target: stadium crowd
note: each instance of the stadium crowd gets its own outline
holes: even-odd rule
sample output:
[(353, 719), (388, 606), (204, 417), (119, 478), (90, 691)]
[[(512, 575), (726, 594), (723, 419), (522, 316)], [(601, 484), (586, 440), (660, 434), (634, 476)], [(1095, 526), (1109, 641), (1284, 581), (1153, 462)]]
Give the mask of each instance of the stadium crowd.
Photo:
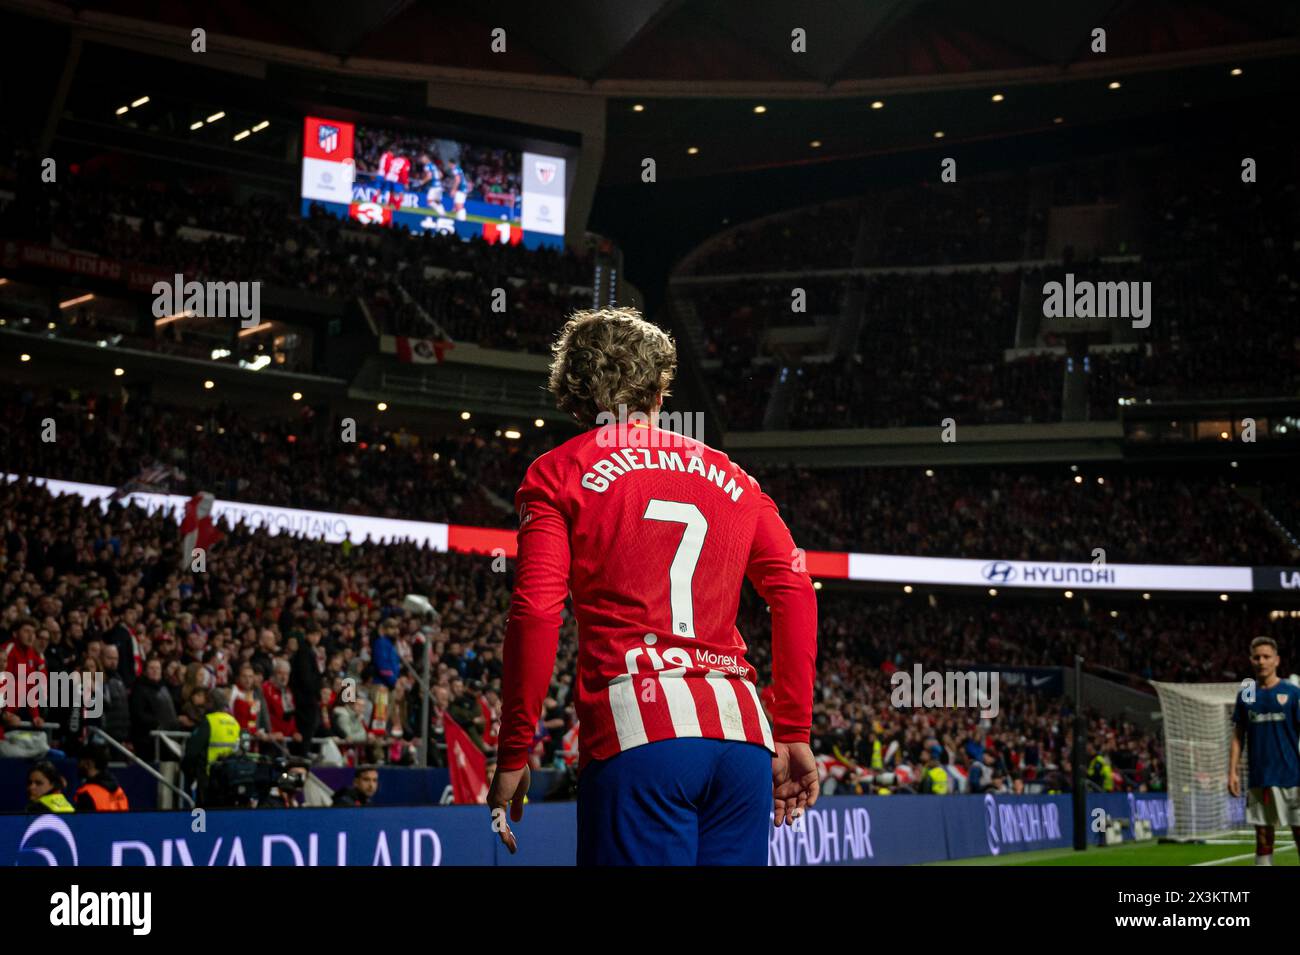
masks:
[[(102, 716), (10, 708), (0, 714), (0, 733), (20, 723), (58, 722), (55, 743), (75, 753), (94, 724), (150, 760), (158, 750), (154, 731), (193, 731), (220, 700), (263, 749), (313, 754), (312, 740), (330, 739), (352, 762), (412, 764), (422, 732), (416, 674), (429, 641), (434, 685), (429, 728), (432, 765), (445, 765), (444, 714), (449, 714), (488, 753), (494, 745), (501, 637), (510, 594), (510, 574), (494, 572), (491, 559), (442, 555), (407, 544), (328, 544), (228, 527), (202, 574), (182, 565), (176, 522), (131, 505), (100, 512), (72, 496), (56, 497), (26, 481), (0, 487), (4, 548), (3, 584), (0, 590), (0, 651), (10, 672), (38, 667), (50, 672), (104, 672), (106, 699)], [(429, 615), (403, 608), (410, 593), (424, 594), (436, 610)], [(557, 682), (559, 713), (567, 704), (567, 677)], [(561, 655), (560, 672), (571, 670), (571, 656)]]
[(1290, 563), (1297, 557), (1260, 508), (1224, 478), (1208, 474), (1089, 468), (1084, 472), (1060, 468), (977, 467), (936, 469), (819, 469), (768, 466), (754, 471), (766, 492), (782, 505), (796, 542), (807, 548), (926, 556), (1091, 562), (1100, 547), (1109, 563), (1234, 564)]
[(968, 271), (920, 276), (899, 274), (873, 275), (866, 280), (861, 329), (854, 352), (845, 363), (806, 365), (789, 415), (791, 428), (937, 426), (944, 417), (951, 417), (960, 423), (1014, 423), (1060, 419), (1060, 361), (1047, 359), (1006, 363), (1001, 354), (1014, 337), (1018, 281), (1014, 272)]
[[(175, 522), (116, 504), (105, 513), (18, 480), (0, 486), (0, 666), (104, 672), (110, 696), (99, 726), (148, 758), (159, 730), (191, 730), (223, 704), (263, 748), (310, 753), (326, 738), (353, 763), (409, 763), (426, 735), (436, 764), (446, 761), (442, 716), (448, 713), (491, 756), (511, 574), (485, 558), (442, 555), (384, 542), (331, 545), (228, 526), (205, 573), (183, 567)], [(979, 791), (1065, 788), (1074, 716), (1063, 697), (1008, 691), (999, 717), (893, 707), (888, 676), (903, 666), (1058, 666), (1082, 652), (1092, 665), (1129, 680), (1239, 679), (1250, 636), (1287, 627), (1234, 606), (1140, 605), (1120, 611), (1082, 600), (1024, 601), (884, 597), (823, 590), (814, 744), (828, 778), (844, 791), (916, 790), (934, 765), (950, 767), (954, 787)], [(127, 187), (86, 170), (38, 190), (19, 189), (3, 215), (2, 234), (224, 280), (240, 277), (371, 303), (383, 331), (542, 351), (590, 276), (576, 255), (363, 228), (314, 210), (307, 218), (270, 199), (231, 203), (220, 190)], [(257, 419), (223, 406), (200, 411), (157, 404), (142, 394), (55, 394), (5, 386), (0, 451), (37, 475), (125, 486), (152, 472), (167, 490), (296, 507), (497, 526), (514, 524), (508, 502), (539, 445), (472, 434), (428, 436), (361, 426), (355, 446), (341, 443), (334, 419), (305, 406), (299, 419)], [(803, 547), (954, 557), (1090, 561), (1101, 546), (1108, 561), (1291, 563), (1294, 557), (1263, 515), (1221, 478), (1129, 472), (1070, 474), (991, 467), (924, 477), (900, 470), (757, 470)], [(756, 364), (763, 329), (837, 313), (844, 285), (811, 280), (809, 313), (790, 319), (787, 292), (770, 281), (698, 293), (707, 360), (717, 359), (714, 385), (732, 428), (762, 426), (767, 388), (795, 374), (790, 427), (933, 425), (949, 414), (963, 423), (1059, 419), (1061, 359), (1050, 356), (1007, 362), (1024, 290), (1045, 276), (1029, 268), (870, 276), (856, 345), (835, 364)], [(1099, 415), (1120, 395), (1165, 387), (1232, 393), (1264, 387), (1293, 394), (1300, 375), (1289, 317), (1296, 312), (1295, 186), (1264, 191), (1249, 202), (1188, 175), (1153, 179), (1140, 265), (1117, 266), (1116, 274), (1154, 282), (1158, 315), (1145, 349), (1104, 361), (1091, 399)], [(1019, 259), (1041, 247), (1043, 220), (1014, 190), (993, 189), (839, 206), (820, 208), (739, 231), (695, 262), (696, 272), (848, 267), (853, 255), (843, 222), (878, 216), (873, 262), (893, 267)], [(1160, 789), (1164, 776), (1158, 738), (1090, 713), (1088, 748), (1114, 771), (1102, 788)], [(536, 765), (572, 764), (574, 623), (568, 619), (534, 752)], [(59, 722), (58, 744), (75, 750), (87, 734), (84, 714), (27, 711), (0, 712), (0, 734), (20, 723)], [(747, 595), (739, 624), (764, 683), (770, 668), (765, 607)], [(422, 726), (412, 666), (429, 644), (436, 665), (430, 723)], [(489, 322), (490, 289), (510, 286), (509, 313)], [(427, 594), (437, 614), (408, 610), (408, 593)], [(1281, 487), (1274, 513), (1294, 517), (1294, 495)], [(41, 442), (38, 421), (59, 421), (59, 440)], [(1212, 198), (1208, 212), (1187, 197), (1203, 187)], [(1243, 336), (1225, 313), (1251, 323)]]
[(848, 199), (795, 210), (727, 230), (690, 259), (688, 266), (693, 274), (716, 274), (837, 269), (851, 266), (860, 224), (865, 224), (864, 245), (865, 264), (876, 266), (913, 266), (1008, 261), (1039, 255), (1044, 232), (1041, 214), (1031, 214), (1024, 179), (994, 178), (938, 185), (927, 181), (879, 190), (862, 199)]
[[(573, 310), (591, 305), (591, 290), (574, 287), (564, 287), (536, 278), (520, 283), (512, 282), (507, 274), (481, 270), (468, 274), (442, 274), (429, 278), (409, 270), (402, 273), (368, 301), (380, 300), (386, 316), (381, 326), (389, 333), (418, 338), (441, 338), (444, 334), (455, 342), (464, 342), (490, 348), (546, 354), (558, 330)], [(500, 311), (494, 310), (494, 293), (497, 288), (504, 290)], [(401, 283), (400, 291), (393, 282)]]
[[(500, 527), (514, 526), (512, 500), (529, 462), (565, 436), (526, 432), (520, 439), (505, 439), (483, 429), (423, 434), (358, 421), (356, 442), (341, 441), (341, 427), (327, 411), (304, 406), (297, 417), (250, 414), (225, 404), (202, 409), (177, 406), (125, 391), (112, 395), (5, 386), (0, 391), (7, 412), (0, 424), (0, 450), (8, 461), (28, 461), (33, 475), (129, 488), (152, 472), (151, 489), (190, 494), (208, 490), (221, 499), (377, 516)], [(752, 473), (782, 509), (798, 545), (812, 549), (933, 556), (1091, 562), (1100, 547), (1109, 562), (1244, 564), (1293, 563), (1296, 555), (1265, 512), (1226, 476), (1164, 469), (982, 467), (917, 470), (905, 468), (808, 468), (762, 465)], [(1294, 520), (1293, 494), (1270, 483), (1267, 495), (1274, 518)], [(59, 439), (43, 442), (41, 422), (54, 419)], [(1243, 487), (1256, 481), (1242, 472)]]
[[(1045, 791), (1070, 789), (1073, 711), (1067, 698), (1047, 692), (1002, 684), (996, 717), (983, 718), (978, 709), (908, 708), (893, 705), (891, 676), (919, 664), (934, 671), (981, 671), (1005, 668), (1072, 665), (1075, 652), (1085, 656), (1089, 669), (1142, 691), (1149, 679), (1191, 682), (1238, 680), (1248, 674), (1248, 642), (1260, 632), (1273, 632), (1285, 646), (1294, 646), (1300, 630), (1295, 621), (1269, 621), (1265, 614), (1240, 608), (1183, 606), (1178, 604), (1094, 605), (1087, 599), (1040, 601), (942, 595), (884, 596), (820, 591), (819, 648), (812, 743), (826, 777), (836, 780), (840, 792), (916, 791), (924, 788), (924, 768), (943, 765), (951, 777), (951, 791)], [(1094, 782), (1104, 790), (1156, 790), (1164, 787), (1163, 746), (1157, 733), (1088, 712), (1089, 777), (1093, 778), (1098, 756), (1107, 769)], [(761, 600), (743, 600), (738, 627), (749, 643), (751, 660), (763, 674), (770, 664), (769, 615)]]
[[(306, 405), (296, 417), (254, 416), (234, 407), (184, 408), (122, 391), (115, 396), (86, 392), (35, 392), (9, 386), (4, 389), (4, 403), (10, 412), (0, 427), (0, 443), (8, 461), (27, 460), (39, 476), (124, 486), (156, 468), (166, 472), (149, 483), (152, 489), (191, 493), (206, 489), (224, 499), (397, 518), (507, 526), (512, 522), (511, 502), (524, 470), (542, 448), (532, 436), (512, 442), (478, 433), (420, 435), (357, 421), (355, 442), (342, 441), (342, 424)], [(51, 417), (61, 430), (56, 441), (41, 441), (39, 422)]]
[[(11, 670), (19, 664), (105, 673), (109, 699), (98, 725), (149, 758), (156, 730), (190, 730), (222, 701), (260, 745), (309, 753), (311, 740), (327, 738), (355, 761), (410, 764), (423, 733), (413, 672), (429, 640), (436, 675), (429, 733), (435, 761), (445, 758), (442, 717), (447, 712), (491, 755), (500, 676), (500, 648), (512, 584), (510, 570), (487, 557), (444, 555), (398, 543), (329, 544), (226, 527), (202, 574), (180, 564), (180, 537), (173, 519), (119, 503), (102, 513), (71, 496), (56, 497), (24, 480), (0, 487), (3, 563), (0, 569), (0, 647)], [(1069, 709), (1064, 699), (1009, 692), (1001, 715), (987, 721), (972, 712), (907, 711), (888, 705), (890, 672), (917, 662), (939, 667), (1061, 665), (1081, 651), (1094, 666), (1132, 678), (1227, 679), (1243, 674), (1246, 642), (1269, 624), (1241, 608), (1144, 604), (1112, 613), (1085, 601), (1001, 602), (932, 596), (897, 598), (823, 591), (814, 740), (827, 772), (853, 790), (879, 755), (877, 772), (894, 774), (871, 783), (870, 790), (916, 788), (918, 768), (932, 760), (967, 775), (979, 763), (977, 786), (1054, 787), (1055, 774), (1068, 773)], [(574, 624), (568, 619), (535, 749), (536, 765), (572, 764)], [(1117, 770), (1112, 784), (1134, 788), (1160, 785), (1158, 741), (1092, 715), (1089, 744)], [(747, 595), (738, 622), (764, 685), (770, 671), (769, 620), (762, 601)], [(55, 742), (74, 749), (89, 723), (73, 715), (9, 711), (0, 716), (6, 726), (40, 717), (63, 727)], [(404, 603), (410, 593), (426, 594), (436, 613), (424, 615)], [(355, 701), (342, 701), (348, 680), (357, 688)]]

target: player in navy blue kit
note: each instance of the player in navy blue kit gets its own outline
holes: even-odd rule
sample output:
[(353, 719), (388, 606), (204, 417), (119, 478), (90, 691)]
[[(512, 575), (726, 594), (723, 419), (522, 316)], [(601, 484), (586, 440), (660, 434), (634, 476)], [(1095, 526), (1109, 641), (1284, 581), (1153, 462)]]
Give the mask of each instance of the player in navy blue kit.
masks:
[(460, 163), (449, 163), (447, 172), (444, 178), (448, 183), (446, 190), (452, 193), (453, 201), (453, 214), (458, 221), (466, 221), (466, 215), (465, 204), (470, 187), (467, 177)]
[(1247, 749), (1249, 761), (1249, 788), (1247, 798), (1247, 822), (1255, 826), (1257, 843), (1255, 865), (1272, 865), (1275, 826), (1288, 824), (1300, 845), (1300, 688), (1277, 677), (1279, 658), (1276, 641), (1260, 635), (1251, 642), (1251, 661), (1255, 674), (1254, 684), (1242, 687), (1238, 694), (1232, 717), (1234, 730), (1231, 746), (1228, 786), (1232, 796), (1240, 796), (1239, 768), (1243, 746)]
[(426, 191), (427, 206), (439, 215), (443, 215), (445, 211), (442, 202), (443, 191), (442, 182), (443, 174), (437, 162), (431, 159), (426, 152), (419, 157), (420, 167), (423, 177), (420, 187)]

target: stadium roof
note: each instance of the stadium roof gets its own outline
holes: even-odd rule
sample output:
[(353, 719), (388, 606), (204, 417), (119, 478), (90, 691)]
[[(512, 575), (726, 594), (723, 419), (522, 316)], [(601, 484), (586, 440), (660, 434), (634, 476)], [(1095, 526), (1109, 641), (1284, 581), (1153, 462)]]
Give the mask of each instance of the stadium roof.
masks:
[[(1019, 0), (974, 5), (967, 0), (824, 0), (802, 6), (783, 0), (575, 0), (549, 4), (518, 0), (453, 5), (407, 0), (359, 3), (354, 0), (295, 0), (268, 5), (260, 0), (101, 0), (82, 3), (17, 3), (43, 16), (76, 21), (99, 30), (162, 36), (203, 26), (211, 49), (293, 60), (303, 64), (609, 94), (709, 95), (763, 91), (788, 95), (848, 92), (888, 81), (931, 88), (985, 81), (990, 73), (1042, 79), (1098, 59), (1090, 49), (1091, 30), (1106, 28), (1108, 61), (1137, 57), (1180, 58), (1257, 45), (1293, 47), (1300, 25), (1300, 9), (1290, 0), (1172, 2), (1167, 0), (1073, 0), (1068, 5)], [(506, 31), (506, 52), (492, 52), (489, 33), (498, 26)], [(806, 30), (807, 52), (791, 51), (791, 30)]]

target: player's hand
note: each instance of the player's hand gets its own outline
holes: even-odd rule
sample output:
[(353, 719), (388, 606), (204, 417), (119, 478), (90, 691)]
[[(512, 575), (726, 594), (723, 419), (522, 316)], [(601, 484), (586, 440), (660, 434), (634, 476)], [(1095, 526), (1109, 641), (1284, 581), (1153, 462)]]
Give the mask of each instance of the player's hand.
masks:
[(504, 770), (498, 767), (494, 775), (487, 798), (487, 804), (490, 810), (493, 828), (512, 855), (517, 851), (517, 841), (507, 822), (506, 806), (510, 806), (509, 821), (518, 822), (522, 819), (524, 803), (531, 782), (529, 769), (526, 764), (518, 770)]
[(809, 745), (805, 743), (778, 743), (772, 763), (773, 771), (774, 825), (779, 828), (783, 823), (791, 826), (806, 809), (814, 805), (819, 793), (819, 775), (817, 766)]
[(1228, 789), (1231, 796), (1236, 797), (1240, 797), (1241, 793), (1241, 788), (1239, 774), (1236, 772), (1231, 772), (1228, 777)]

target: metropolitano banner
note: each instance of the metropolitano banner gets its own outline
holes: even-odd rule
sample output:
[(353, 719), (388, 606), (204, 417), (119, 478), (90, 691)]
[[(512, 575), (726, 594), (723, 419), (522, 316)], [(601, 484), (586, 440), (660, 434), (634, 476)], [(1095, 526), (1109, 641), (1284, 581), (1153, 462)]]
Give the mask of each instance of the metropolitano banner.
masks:
[[(981, 587), (1129, 591), (1240, 593), (1265, 590), (1300, 590), (1300, 568), (1203, 565), (1107, 564), (932, 557), (838, 552), (806, 552), (809, 573), (816, 578), (858, 580), (863, 582)], [(213, 521), (245, 524), (273, 535), (284, 533), (330, 542), (410, 542), (442, 552), (516, 555), (515, 531), (504, 528), (487, 528), (309, 510), (216, 499), (212, 513)], [(55, 494), (75, 494), (87, 503), (106, 508), (114, 487), (44, 478), (32, 478)], [(153, 513), (162, 509), (180, 523), (188, 496), (135, 491), (123, 498)], [(5, 480), (18, 480), (17, 474), (5, 474)]]

